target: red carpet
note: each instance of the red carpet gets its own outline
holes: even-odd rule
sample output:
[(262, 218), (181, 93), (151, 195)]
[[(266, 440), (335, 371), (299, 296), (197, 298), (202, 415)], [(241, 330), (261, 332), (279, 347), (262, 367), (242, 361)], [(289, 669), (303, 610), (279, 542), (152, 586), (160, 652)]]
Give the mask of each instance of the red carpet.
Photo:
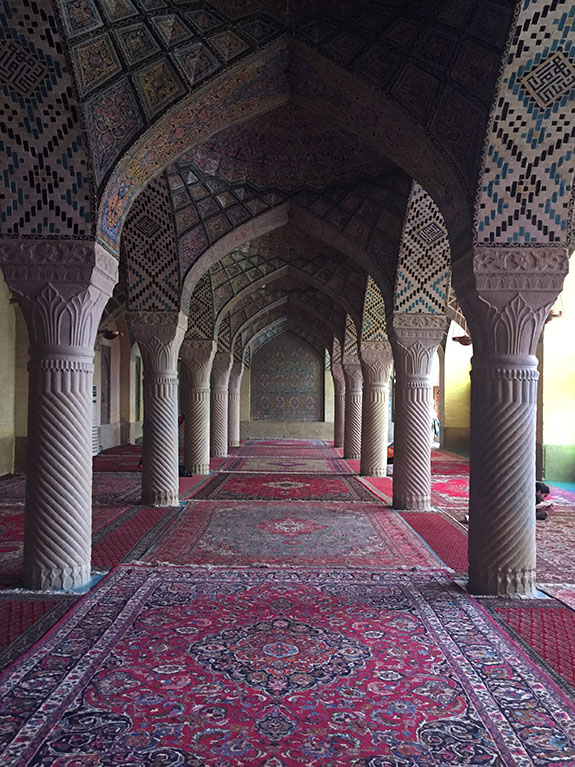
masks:
[(265, 475), (241, 473), (233, 474), (219, 473), (193, 495), (195, 499), (232, 500), (312, 500), (373, 501), (373, 495), (354, 477), (327, 475), (277, 474)]
[[(514, 636), (518, 637), (569, 684), (575, 687), (575, 612), (551, 600), (531, 600), (527, 603), (496, 600), (496, 604), (490, 607), (491, 611), (503, 625), (511, 630)], [(483, 600), (484, 605), (488, 606), (488, 600)]]
[(141, 472), (141, 467), (139, 463), (140, 459), (139, 455), (127, 455), (109, 456), (99, 455), (93, 459), (93, 470), (96, 472), (121, 472), (134, 471)]
[(18, 596), (5, 594), (0, 596), (0, 669), (7, 665), (36, 641), (61, 618), (79, 598), (71, 595), (64, 596), (46, 597), (39, 595)]
[(468, 568), (468, 558), (467, 551), (468, 541), (467, 536), (460, 526), (446, 518), (439, 512), (417, 512), (402, 512), (401, 515), (414, 531), (424, 539), (446, 566), (457, 572), (466, 572)]
[(392, 477), (372, 478), (359, 477), (358, 480), (363, 484), (377, 496), (383, 500), (386, 504), (391, 504), (392, 500)]
[(321, 447), (325, 446), (323, 440), (311, 439), (307, 440), (293, 439), (273, 439), (269, 440), (263, 439), (247, 439), (241, 442), (241, 447), (246, 446), (266, 446), (279, 447), (283, 449), (298, 448)]
[(307, 474), (350, 473), (346, 463), (338, 458), (312, 459), (302, 458), (297, 455), (292, 458), (285, 456), (253, 458), (234, 457), (220, 469), (229, 472), (233, 471), (265, 474), (272, 473), (303, 473)]
[(296, 564), (309, 566), (344, 565), (394, 568), (409, 567), (441, 567), (440, 561), (395, 512), (383, 510), (379, 504), (332, 502), (289, 502), (192, 501), (185, 511), (143, 558), (144, 562), (180, 564), (207, 563), (229, 565), (267, 564), (272, 565)]
[(490, 620), (483, 610), (440, 573), (402, 573), (349, 570), (326, 571), (135, 568), (124, 565), (97, 586), (28, 654), (14, 663), (2, 677), (2, 710), (26, 712), (26, 718), (10, 714), (3, 717), (0, 762), (5, 765), (60, 767), (135, 765), (171, 765), (185, 767), (328, 767), (419, 767), (436, 765), (574, 765), (575, 711), (557, 686)]
[(283, 447), (259, 446), (243, 446), (238, 448), (234, 455), (237, 457), (282, 457), (289, 458), (293, 455), (296, 458), (312, 459), (331, 458), (338, 457), (335, 451), (331, 448), (308, 447), (302, 448), (290, 449)]

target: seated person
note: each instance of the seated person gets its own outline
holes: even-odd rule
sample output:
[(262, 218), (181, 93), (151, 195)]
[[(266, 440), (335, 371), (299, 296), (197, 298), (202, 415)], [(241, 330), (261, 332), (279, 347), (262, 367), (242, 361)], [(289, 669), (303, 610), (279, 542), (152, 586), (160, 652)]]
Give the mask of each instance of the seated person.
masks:
[(542, 482), (536, 481), (536, 503), (535, 507), (536, 511), (536, 519), (541, 520), (545, 520), (549, 511), (553, 510), (553, 504), (547, 498), (550, 493), (550, 489), (549, 486)]

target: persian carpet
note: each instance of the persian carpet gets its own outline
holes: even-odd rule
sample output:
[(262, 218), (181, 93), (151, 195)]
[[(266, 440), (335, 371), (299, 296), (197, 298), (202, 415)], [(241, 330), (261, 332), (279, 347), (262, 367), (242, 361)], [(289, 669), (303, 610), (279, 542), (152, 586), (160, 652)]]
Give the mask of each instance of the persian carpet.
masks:
[(575, 550), (575, 514), (571, 511), (561, 511), (556, 509), (551, 512), (546, 520), (537, 522), (536, 529), (537, 553), (537, 579), (542, 582), (549, 583), (575, 583), (575, 558), (573, 554)]
[(373, 494), (354, 477), (331, 475), (274, 474), (270, 475), (239, 473), (231, 474), (219, 473), (194, 494), (194, 499), (233, 500), (312, 500), (373, 501)]
[(15, 658), (21, 654), (59, 620), (77, 600), (78, 596), (67, 596), (48, 597), (41, 595), (24, 595), (2, 594), (0, 598), (0, 668), (3, 668)]
[(570, 692), (575, 694), (575, 612), (551, 599), (514, 600), (491, 598), (480, 600), (483, 605), (508, 632), (528, 651), (536, 654), (536, 661), (541, 661), (556, 673), (572, 688)]
[(0, 503), (24, 503), (25, 497), (25, 478), (22, 474), (0, 481)]
[(360, 482), (378, 497), (385, 501), (388, 505), (392, 503), (392, 477), (371, 478), (357, 477)]
[[(552, 583), (538, 582), (538, 588), (558, 600), (564, 603), (570, 608), (575, 611), (575, 583)], [(575, 665), (575, 654), (574, 652), (573, 662)], [(538, 569), (538, 577), (541, 578), (541, 575)]]
[(228, 472), (271, 473), (302, 473), (313, 474), (342, 473), (346, 474), (350, 473), (346, 463), (339, 458), (323, 459), (309, 459), (296, 456), (292, 458), (279, 456), (274, 458), (250, 458), (234, 457), (219, 470)]
[(96, 472), (129, 472), (127, 471), (141, 472), (141, 466), (139, 465), (140, 457), (137, 455), (103, 455), (101, 454), (93, 458), (93, 470)]
[(288, 449), (284, 447), (258, 446), (242, 446), (235, 451), (235, 457), (284, 457), (288, 459), (295, 458), (303, 458), (307, 459), (314, 458), (331, 458), (338, 457), (335, 451), (331, 448), (322, 447), (324, 448), (309, 447), (293, 449)]
[(0, 761), (7, 767), (100, 767), (170, 765), (185, 767), (349, 767), (469, 765), (572, 765), (575, 761), (575, 711), (569, 698), (518, 647), (475, 602), (440, 572), (403, 573), (370, 571), (151, 568), (121, 566), (77, 603), (59, 624), (1, 676), (2, 735)]
[(431, 471), (432, 475), (456, 475), (469, 476), (469, 463), (458, 462), (452, 461), (432, 460), (431, 465)]
[(276, 446), (284, 448), (293, 448), (320, 447), (324, 446), (324, 441), (317, 439), (300, 440), (296, 439), (247, 439), (241, 442), (241, 446)]
[(179, 564), (206, 563), (229, 565), (272, 565), (295, 564), (310, 566), (339, 565), (397, 568), (408, 567), (441, 567), (442, 563), (395, 512), (381, 509), (379, 504), (332, 502), (294, 502), (192, 501), (176, 521), (142, 559), (146, 562)]
[(93, 477), (92, 496), (93, 504), (97, 505), (124, 504), (134, 504), (139, 502), (141, 495), (141, 474), (133, 472), (131, 473), (109, 472), (94, 472)]
[(414, 512), (400, 512), (402, 517), (418, 535), (420, 535), (443, 562), (456, 572), (466, 572), (468, 568), (468, 557), (467, 552), (468, 540), (465, 532), (460, 525), (441, 513), (432, 511)]

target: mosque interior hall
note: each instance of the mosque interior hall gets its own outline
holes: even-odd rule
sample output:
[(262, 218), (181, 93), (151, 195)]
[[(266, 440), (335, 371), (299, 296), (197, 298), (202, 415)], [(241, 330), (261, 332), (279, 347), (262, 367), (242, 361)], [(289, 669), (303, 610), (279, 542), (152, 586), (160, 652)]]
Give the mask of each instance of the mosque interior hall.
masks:
[(543, 767), (575, 765), (575, 277), (568, 267), (575, 248), (575, 0), (0, 0), (0, 765), (10, 767)]

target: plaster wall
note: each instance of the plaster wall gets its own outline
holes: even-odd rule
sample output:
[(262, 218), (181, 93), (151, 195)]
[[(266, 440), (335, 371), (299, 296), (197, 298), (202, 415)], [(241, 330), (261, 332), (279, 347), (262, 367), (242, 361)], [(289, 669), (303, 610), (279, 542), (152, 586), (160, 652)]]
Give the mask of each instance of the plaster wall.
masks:
[(2, 363), (0, 367), (0, 390), (3, 394), (0, 398), (0, 476), (14, 472), (15, 420), (15, 376), (16, 366), (15, 362), (16, 334), (16, 328), (14, 307), (10, 302), (10, 293), (4, 280), (0, 278), (0, 359)]
[(251, 372), (250, 368), (245, 367), (244, 370), (241, 382), (240, 391), (240, 422), (250, 421), (251, 417), (250, 409), (251, 395)]
[(324, 386), (324, 421), (334, 423), (335, 399), (333, 377), (330, 369), (325, 369)]
[(540, 394), (539, 398), (540, 416), (540, 432), (542, 444), (538, 445), (538, 452), (541, 456), (543, 477), (548, 480), (575, 482), (575, 346), (572, 342), (575, 332), (575, 274), (572, 270), (566, 277), (563, 290), (554, 307), (554, 312), (561, 312), (561, 316), (556, 316), (545, 325), (540, 350)]
[(443, 394), (443, 432), (442, 447), (449, 451), (467, 455), (469, 451), (470, 437), (470, 379), (471, 359), (473, 352), (473, 346), (464, 346), (457, 342), (453, 341), (453, 337), (463, 335), (465, 331), (456, 323), (452, 322), (449, 328), (443, 360), (443, 369), (441, 387)]

